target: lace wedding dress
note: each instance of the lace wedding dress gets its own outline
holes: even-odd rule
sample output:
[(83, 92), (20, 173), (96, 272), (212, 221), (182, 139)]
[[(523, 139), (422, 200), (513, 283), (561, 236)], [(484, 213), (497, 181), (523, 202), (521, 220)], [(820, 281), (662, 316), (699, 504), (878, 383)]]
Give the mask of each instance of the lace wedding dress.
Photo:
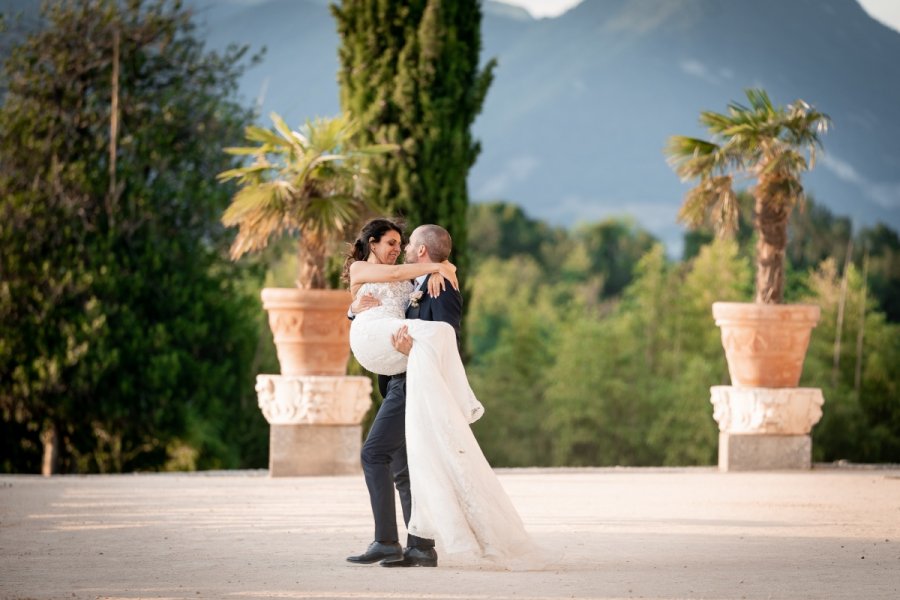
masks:
[[(435, 539), (444, 553), (450, 555), (482, 557), (506, 566), (531, 568), (537, 555), (536, 549), (518, 514), (484, 456), (469, 425), (483, 415), (483, 408), (470, 388), (458, 351), (454, 328), (447, 323), (404, 318), (413, 288), (410, 282), (364, 283), (357, 295), (371, 294), (380, 299), (381, 306), (360, 313), (352, 322), (350, 333), (351, 348), (362, 366), (373, 373), (392, 375), (406, 371), (406, 440), (412, 499), (412, 511), (408, 531), (419, 537)], [(405, 324), (414, 342), (408, 358), (393, 348), (390, 336)]]

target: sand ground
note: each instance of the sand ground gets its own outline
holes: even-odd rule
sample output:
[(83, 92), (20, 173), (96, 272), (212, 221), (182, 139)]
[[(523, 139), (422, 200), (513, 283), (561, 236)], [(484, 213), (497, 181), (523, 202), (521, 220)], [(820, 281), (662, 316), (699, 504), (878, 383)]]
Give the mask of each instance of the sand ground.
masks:
[(868, 469), (818, 467), (809, 472), (719, 473), (713, 469), (628, 469), (498, 470), (502, 482), (536, 540), (556, 557), (557, 563), (543, 571), (512, 572), (443, 563), (436, 569), (391, 569), (347, 564), (344, 556), (361, 552), (371, 540), (372, 524), (362, 476), (272, 479), (262, 472), (53, 477), (0, 476), (0, 598), (47, 598), (398, 599), (454, 600), (463, 599), (543, 600), (572, 598), (847, 599), (900, 599), (900, 467)]

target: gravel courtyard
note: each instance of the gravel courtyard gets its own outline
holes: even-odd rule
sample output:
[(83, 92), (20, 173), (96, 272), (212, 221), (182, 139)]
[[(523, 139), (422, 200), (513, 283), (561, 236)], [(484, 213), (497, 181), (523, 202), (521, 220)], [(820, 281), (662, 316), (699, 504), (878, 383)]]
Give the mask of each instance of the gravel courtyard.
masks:
[(555, 559), (542, 571), (512, 572), (442, 561), (437, 569), (397, 569), (351, 565), (343, 558), (364, 549), (373, 534), (363, 476), (272, 479), (265, 471), (97, 476), (0, 476), (0, 597), (23, 599), (95, 598), (352, 599), (466, 599), (543, 600), (572, 598), (837, 599), (900, 599), (900, 468), (817, 468), (807, 472), (719, 473), (713, 469), (608, 469), (498, 470), (502, 482), (535, 538)]

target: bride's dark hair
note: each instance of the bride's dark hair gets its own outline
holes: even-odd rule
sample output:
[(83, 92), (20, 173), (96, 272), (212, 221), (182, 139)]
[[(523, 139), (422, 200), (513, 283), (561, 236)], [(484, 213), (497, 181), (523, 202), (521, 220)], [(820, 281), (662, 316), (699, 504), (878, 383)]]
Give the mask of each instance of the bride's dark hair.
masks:
[(383, 235), (389, 231), (396, 231), (401, 237), (401, 242), (404, 242), (403, 231), (401, 224), (391, 220), (383, 218), (377, 218), (371, 220), (364, 225), (360, 231), (356, 239), (351, 245), (343, 267), (342, 280), (349, 285), (349, 271), (350, 265), (354, 262), (362, 260), (367, 260), (370, 254), (370, 243), (380, 241)]

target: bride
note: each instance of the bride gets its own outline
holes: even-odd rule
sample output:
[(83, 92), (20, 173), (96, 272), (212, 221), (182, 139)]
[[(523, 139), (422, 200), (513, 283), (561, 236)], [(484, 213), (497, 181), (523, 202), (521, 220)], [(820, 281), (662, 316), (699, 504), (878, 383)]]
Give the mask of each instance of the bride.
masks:
[[(431, 254), (421, 238), (442, 232), (446, 239), (446, 257), (449, 253), (449, 234), (438, 226), (423, 226), (414, 231), (407, 247), (407, 264), (394, 265), (401, 248), (401, 229), (389, 221), (380, 218), (367, 224), (353, 246), (344, 268), (353, 298), (374, 297), (373, 307), (359, 313), (351, 323), (350, 338), (352, 351), (364, 369), (383, 375), (406, 373), (405, 439), (412, 499), (407, 528), (413, 539), (436, 540), (447, 554), (483, 558), (509, 566), (535, 550), (516, 511), (485, 458), (469, 426), (483, 414), (483, 407), (471, 390), (460, 357), (455, 327), (445, 321), (426, 319), (441, 317), (429, 310), (440, 294), (459, 295), (455, 268), (449, 261), (431, 262)], [(407, 332), (412, 341), (408, 356), (396, 350), (392, 339)], [(366, 474), (376, 520), (376, 541), (372, 546), (389, 547), (380, 543), (377, 504), (368, 470)], [(425, 277), (421, 290), (414, 291), (413, 279)], [(366, 555), (348, 558), (353, 562), (373, 562)], [(421, 309), (421, 318), (406, 318), (408, 309), (413, 313)], [(386, 563), (406, 558), (383, 554)], [(432, 548), (433, 562), (419, 564), (435, 567), (437, 560)]]

